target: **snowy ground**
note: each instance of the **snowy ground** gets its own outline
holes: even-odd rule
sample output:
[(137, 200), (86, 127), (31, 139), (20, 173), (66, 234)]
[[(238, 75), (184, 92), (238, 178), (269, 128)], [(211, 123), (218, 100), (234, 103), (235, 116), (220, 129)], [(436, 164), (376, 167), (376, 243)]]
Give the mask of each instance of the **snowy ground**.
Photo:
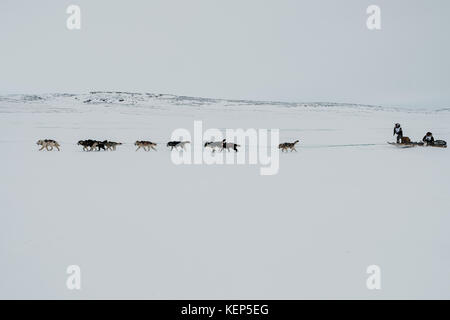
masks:
[[(309, 105), (221, 101), (164, 96), (97, 93), (73, 96), (0, 96), (0, 298), (105, 298), (208, 299), (225, 298), (276, 299), (325, 298), (450, 298), (450, 202), (450, 153), (448, 149), (430, 148), (399, 149), (386, 144), (392, 137), (393, 124), (400, 121), (407, 136), (419, 140), (429, 129), (438, 138), (450, 141), (450, 110), (430, 112), (340, 105)], [(165, 143), (175, 128), (193, 129), (193, 120), (203, 120), (204, 128), (279, 128), (282, 141), (301, 139), (298, 153), (280, 154), (280, 170), (276, 176), (261, 176), (256, 165), (226, 166), (175, 166), (165, 145), (156, 152), (135, 152), (134, 141), (147, 139)], [(87, 138), (116, 140), (126, 143), (115, 152), (82, 152), (76, 141)], [(366, 267), (374, 264), (381, 266), (382, 290), (372, 292), (366, 288)], [(80, 265), (82, 274), (82, 291), (71, 291), (66, 288), (67, 265)], [(35, 141), (52, 137), (61, 143), (62, 152), (38, 152)]]

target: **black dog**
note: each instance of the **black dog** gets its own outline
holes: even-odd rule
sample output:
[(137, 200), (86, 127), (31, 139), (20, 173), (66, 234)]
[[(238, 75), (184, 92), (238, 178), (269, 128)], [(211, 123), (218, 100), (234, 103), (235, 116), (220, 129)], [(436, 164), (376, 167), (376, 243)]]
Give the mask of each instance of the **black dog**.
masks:
[(172, 148), (169, 150), (178, 149), (178, 147), (179, 147), (184, 150), (185, 150), (185, 145), (191, 143), (188, 141), (171, 141), (167, 143), (167, 147), (168, 147)]
[(181, 143), (181, 141), (170, 141), (167, 143), (167, 147), (175, 147)]
[(170, 147), (171, 149), (172, 150), (178, 146), (181, 142), (182, 141), (170, 141), (167, 143), (167, 147)]

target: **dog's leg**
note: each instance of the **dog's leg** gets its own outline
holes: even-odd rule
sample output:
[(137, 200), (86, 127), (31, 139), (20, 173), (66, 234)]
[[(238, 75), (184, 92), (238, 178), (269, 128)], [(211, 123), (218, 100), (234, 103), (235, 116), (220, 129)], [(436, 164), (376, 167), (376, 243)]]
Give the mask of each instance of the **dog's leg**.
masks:
[(43, 144), (42, 147), (38, 150), (41, 151), (44, 149), (44, 148)]
[(55, 146), (58, 152), (59, 150), (60, 152), (60, 148), (57, 146)]

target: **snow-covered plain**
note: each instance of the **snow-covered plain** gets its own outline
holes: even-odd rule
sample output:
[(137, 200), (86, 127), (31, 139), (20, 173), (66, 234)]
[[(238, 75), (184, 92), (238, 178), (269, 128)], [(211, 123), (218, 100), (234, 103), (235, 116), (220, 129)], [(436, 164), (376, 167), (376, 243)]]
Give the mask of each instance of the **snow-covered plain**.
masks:
[[(406, 136), (419, 141), (426, 131), (432, 131), (437, 139), (450, 140), (450, 110), (431, 111), (334, 104), (297, 104), (218, 100), (147, 94), (101, 93), (78, 95), (0, 96), (0, 298), (108, 298), (201, 299), (231, 298), (238, 299), (367, 298), (371, 299), (414, 298), (450, 298), (450, 154), (448, 149), (422, 148), (400, 149), (385, 143), (393, 140), (392, 129), (395, 122), (401, 122)], [(164, 144), (155, 152), (135, 152), (134, 141), (147, 139), (165, 144), (175, 128), (193, 129), (193, 120), (202, 120), (205, 128), (279, 128), (281, 141), (301, 140), (297, 153), (280, 154), (280, 167), (278, 175), (261, 176), (256, 165), (174, 165)], [(82, 152), (76, 141), (89, 138), (124, 142), (116, 152)], [(82, 290), (69, 291), (66, 287), (66, 267), (78, 264), (81, 268)], [(381, 267), (381, 290), (368, 291), (366, 268), (374, 264)], [(61, 143), (62, 152), (38, 152), (35, 141), (45, 138), (55, 139)]]

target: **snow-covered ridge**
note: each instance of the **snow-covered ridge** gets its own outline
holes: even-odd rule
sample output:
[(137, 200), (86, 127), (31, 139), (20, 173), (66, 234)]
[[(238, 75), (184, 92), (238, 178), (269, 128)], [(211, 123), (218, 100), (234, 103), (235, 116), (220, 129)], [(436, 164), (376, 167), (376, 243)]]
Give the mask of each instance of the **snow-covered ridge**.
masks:
[(254, 106), (260, 105), (262, 106), (267, 105), (274, 106), (274, 105), (294, 107), (319, 106), (323, 107), (330, 106), (353, 106), (381, 108), (377, 106), (337, 103), (320, 102), (306, 103), (268, 101), (239, 100), (231, 99), (220, 99), (184, 96), (180, 96), (169, 94), (139, 93), (111, 91), (94, 91), (86, 94), (67, 94), (63, 93), (35, 95), (37, 94), (13, 94), (0, 96), (0, 102), (32, 103), (41, 102), (49, 102), (62, 99), (69, 100), (75, 100), (87, 104), (111, 104), (132, 105), (150, 103), (157, 101), (162, 101), (177, 105), (183, 105), (187, 106), (192, 105), (197, 106), (218, 104), (223, 105), (245, 105)]
[(140, 93), (113, 91), (94, 91), (89, 93), (81, 94), (54, 93), (52, 94), (18, 94), (0, 95), (0, 104), (18, 103), (21, 104), (46, 104), (57, 104), (61, 103), (68, 104), (72, 103), (76, 104), (93, 105), (125, 105), (152, 106), (160, 104), (176, 106), (192, 106), (196, 107), (209, 106), (221, 106), (225, 107), (248, 106), (274, 106), (294, 108), (299, 107), (317, 107), (322, 108), (330, 107), (337, 108), (341, 107), (352, 108), (376, 110), (388, 110), (393, 111), (397, 110), (419, 112), (437, 112), (450, 111), (450, 108), (431, 109), (415, 109), (388, 107), (360, 104), (325, 102), (289, 102), (222, 99), (182, 96), (167, 94)]

